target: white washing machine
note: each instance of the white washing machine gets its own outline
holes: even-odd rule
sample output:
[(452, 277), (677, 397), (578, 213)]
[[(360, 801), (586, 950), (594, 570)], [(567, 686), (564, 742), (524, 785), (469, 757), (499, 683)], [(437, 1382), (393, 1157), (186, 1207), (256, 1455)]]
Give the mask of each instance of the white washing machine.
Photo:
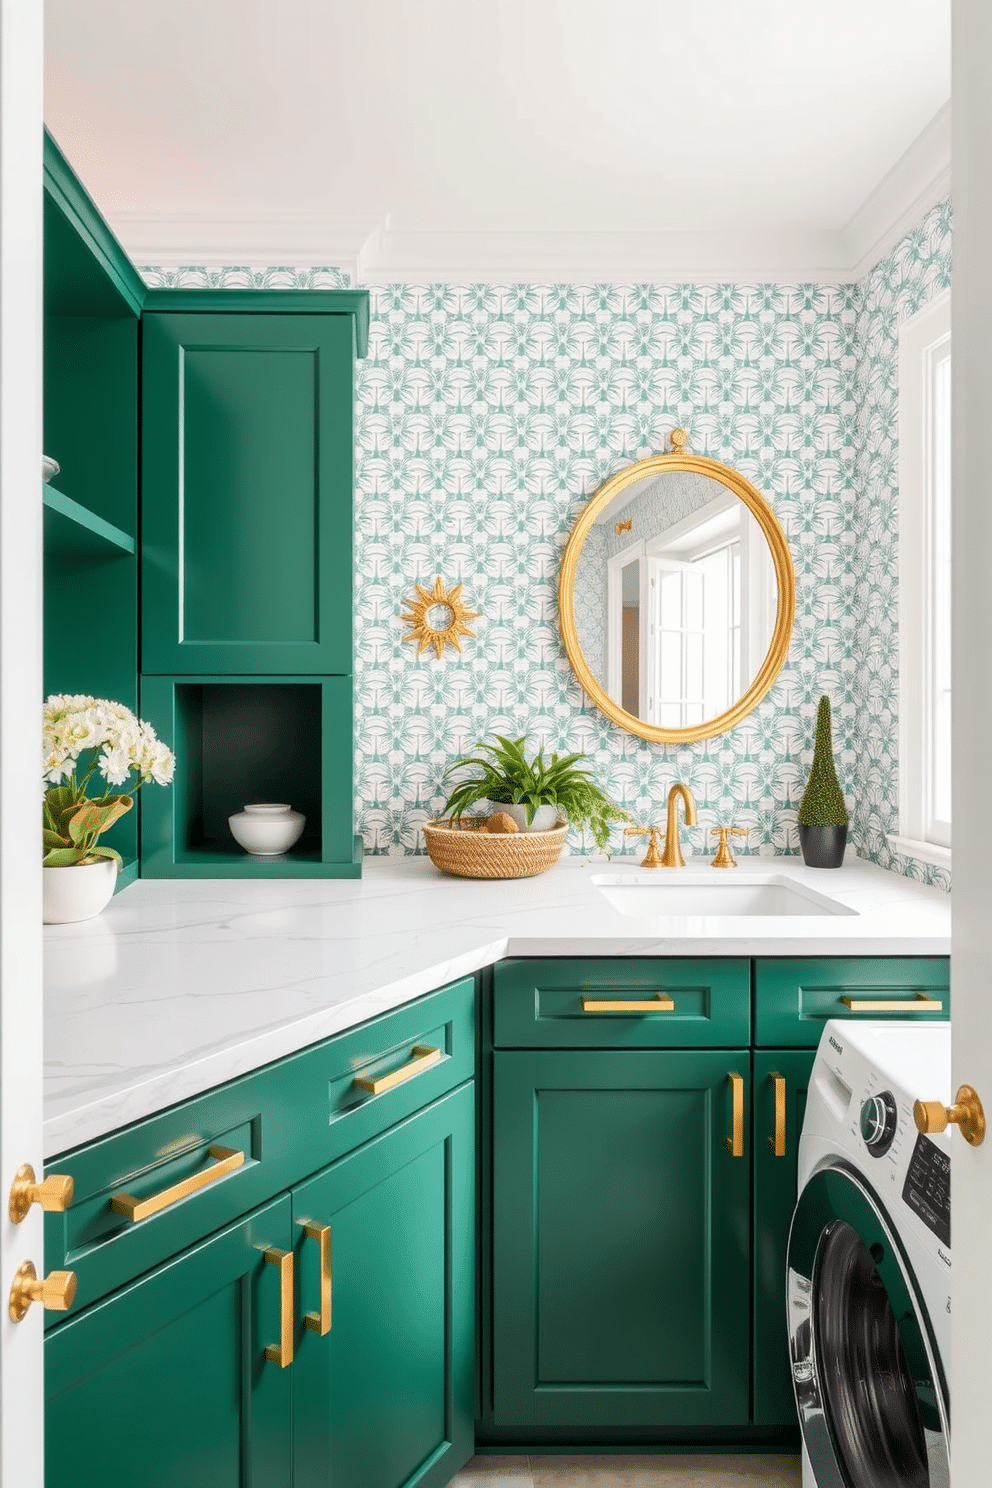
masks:
[(804, 1488), (949, 1488), (949, 1401), (946, 1373), (950, 1347), (950, 1131), (924, 1137), (916, 1131), (912, 1108), (916, 1098), (951, 1102), (950, 1029), (948, 1025), (830, 1021), (824, 1029), (811, 1078), (799, 1153), (799, 1194), (789, 1237), (787, 1303), (794, 1388), (804, 1445)]

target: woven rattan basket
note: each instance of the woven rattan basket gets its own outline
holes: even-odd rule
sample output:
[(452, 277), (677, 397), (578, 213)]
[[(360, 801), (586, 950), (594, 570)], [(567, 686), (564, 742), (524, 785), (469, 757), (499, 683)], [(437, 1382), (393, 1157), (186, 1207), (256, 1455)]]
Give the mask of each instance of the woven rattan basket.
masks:
[(489, 833), (482, 818), (463, 818), (458, 820), (444, 819), (430, 822), (424, 825), (428, 855), (438, 868), (452, 875), (491, 879), (505, 879), (538, 875), (551, 867), (561, 855), (565, 845), (567, 825), (562, 823), (554, 829), (545, 832)]

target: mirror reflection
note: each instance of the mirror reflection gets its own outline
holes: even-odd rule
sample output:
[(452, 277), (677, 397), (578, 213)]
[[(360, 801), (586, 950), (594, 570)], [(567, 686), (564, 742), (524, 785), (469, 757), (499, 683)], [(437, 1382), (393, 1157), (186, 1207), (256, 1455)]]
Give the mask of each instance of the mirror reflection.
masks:
[(575, 572), (574, 619), (579, 644), (592, 676), (609, 698), (633, 718), (667, 730), (702, 726), (729, 710), (753, 683), (766, 660), (775, 630), (778, 602), (775, 567), (765, 534), (749, 508), (722, 481), (694, 471), (658, 471), (624, 487), (596, 516), (579, 553)]

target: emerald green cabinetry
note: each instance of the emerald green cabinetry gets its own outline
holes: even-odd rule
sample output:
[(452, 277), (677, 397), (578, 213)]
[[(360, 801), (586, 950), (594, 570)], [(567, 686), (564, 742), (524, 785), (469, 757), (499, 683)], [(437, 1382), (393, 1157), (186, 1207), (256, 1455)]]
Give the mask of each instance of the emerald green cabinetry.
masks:
[[(80, 1292), (71, 1314), (46, 1334), (47, 1488), (81, 1488), (109, 1481), (135, 1488), (441, 1488), (473, 1451), (475, 1331), (475, 1204), (474, 985), (467, 980), (49, 1164), (77, 1178), (77, 1196), (67, 1215), (50, 1216), (48, 1254), (76, 1267)], [(204, 1172), (235, 1150), (245, 1154), (240, 1166), (131, 1221), (111, 1207), (124, 1189), (140, 1201)], [(258, 1195), (275, 1184), (284, 1190), (258, 1205)], [(250, 1211), (217, 1228), (240, 1203)]]
[[(308, 1221), (331, 1227), (333, 1325), (326, 1336), (304, 1329), (293, 1366), (293, 1455), (295, 1488), (441, 1488), (473, 1452), (475, 1349), (474, 1312), (474, 1088), (468, 1084), (293, 1190), (293, 1212), (297, 1231)], [(299, 1240), (299, 1314), (320, 1313), (320, 1243), (311, 1238)]]
[[(108, 695), (148, 717), (177, 754), (176, 790), (142, 792), (140, 862), (145, 876), (359, 876), (362, 849), (354, 834), (353, 743), (353, 435), (355, 362), (368, 348), (368, 295), (364, 290), (152, 290), (145, 285), (49, 136), (45, 139), (45, 450), (62, 468), (45, 489), (45, 691)], [(251, 859), (230, 837), (226, 818), (246, 803), (286, 799), (309, 817), (304, 840), (280, 860)], [(108, 839), (127, 861), (122, 885), (139, 871), (139, 810), (118, 822)]]
[(752, 1349), (754, 1425), (763, 1427), (794, 1426), (796, 1417), (785, 1323), (785, 1301), (787, 1240), (797, 1195), (797, 1150), (805, 1109), (809, 1077), (816, 1053), (805, 1050), (758, 1050), (753, 1055), (753, 1228), (754, 1320)]
[[(797, 1190), (797, 1151), (816, 1043), (827, 1018), (948, 1018), (948, 958), (577, 958), (511, 958), (493, 968), (490, 1043), (484, 1046), (492, 1092), (490, 1180), (482, 1186), (482, 1214), (492, 1227), (491, 1253), (483, 1246), (483, 1321), (492, 1346), (483, 1350), (478, 1437), (495, 1449), (532, 1445), (795, 1443), (796, 1427), (785, 1326), (786, 1249)], [(735, 1086), (744, 1124), (733, 1153)]]
[(620, 1428), (747, 1424), (749, 1415), (749, 1160), (743, 1143), (735, 1157), (725, 1145), (733, 1130), (731, 1072), (749, 1082), (748, 1050), (612, 1050), (496, 1051), (494, 1080), (494, 1418), (497, 1424), (600, 1428), (605, 1438)]
[[(46, 694), (69, 692), (108, 696), (137, 710), (138, 393), (140, 316), (145, 287), (51, 138), (46, 133), (44, 151), (44, 448), (61, 466), (51, 484), (40, 486), (44, 509), (44, 685)], [(131, 811), (106, 837), (126, 861), (119, 887), (137, 875), (138, 813)]]
[(272, 313), (280, 293), (260, 293), (253, 313), (145, 313), (143, 325), (143, 404), (142, 669), (143, 674), (279, 674), (348, 675), (352, 672), (353, 588), (352, 494), (355, 322), (352, 314)]
[(265, 1348), (280, 1341), (280, 1281), (278, 1267), (265, 1261), (265, 1249), (287, 1250), (292, 1243), (291, 1204), (286, 1195), (218, 1233), (54, 1330), (46, 1336), (46, 1485), (53, 1488), (169, 1488), (291, 1488), (292, 1373), (265, 1359)]

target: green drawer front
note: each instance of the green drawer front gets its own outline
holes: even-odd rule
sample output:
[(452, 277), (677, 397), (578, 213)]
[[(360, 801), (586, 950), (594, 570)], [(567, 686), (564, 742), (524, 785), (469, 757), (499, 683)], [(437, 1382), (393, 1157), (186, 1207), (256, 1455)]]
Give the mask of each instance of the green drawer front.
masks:
[(756, 1043), (760, 1046), (816, 1047), (825, 1022), (830, 1018), (907, 1019), (926, 1021), (948, 1021), (950, 1014), (948, 957), (915, 958), (888, 957), (884, 958), (803, 958), (759, 959), (755, 964), (755, 1011)]
[[(495, 1046), (500, 1047), (539, 1048), (646, 1048), (723, 1046), (747, 1044), (750, 1038), (750, 963), (746, 959), (706, 958), (579, 958), (571, 959), (512, 959), (496, 965), (494, 973)], [(619, 1005), (632, 1002), (647, 1005), (632, 1010)], [(650, 1006), (658, 1000), (657, 1012)]]
[[(296, 1177), (302, 1176), (349, 1152), (475, 1075), (475, 980), (471, 976), (301, 1054), (283, 1063), (296, 1106)], [(400, 1080), (377, 1095), (356, 1081), (360, 1080), (384, 1081), (399, 1073)]]
[[(475, 1054), (474, 979), (468, 978), (361, 1026), (47, 1163), (46, 1172), (69, 1173), (76, 1183), (73, 1204), (66, 1213), (45, 1215), (45, 1269), (73, 1269), (79, 1281), (73, 1313), (214, 1231), (473, 1076)], [(211, 1147), (244, 1153), (244, 1162), (146, 1217), (132, 1219), (112, 1208), (112, 1199), (126, 1193), (141, 1201), (208, 1173), (221, 1159), (209, 1152)], [(377, 1096), (355, 1085), (355, 1077), (388, 1075), (415, 1061), (415, 1044), (440, 1050), (441, 1059), (414, 1064), (408, 1079)], [(48, 1312), (46, 1325), (62, 1320), (63, 1314)]]

